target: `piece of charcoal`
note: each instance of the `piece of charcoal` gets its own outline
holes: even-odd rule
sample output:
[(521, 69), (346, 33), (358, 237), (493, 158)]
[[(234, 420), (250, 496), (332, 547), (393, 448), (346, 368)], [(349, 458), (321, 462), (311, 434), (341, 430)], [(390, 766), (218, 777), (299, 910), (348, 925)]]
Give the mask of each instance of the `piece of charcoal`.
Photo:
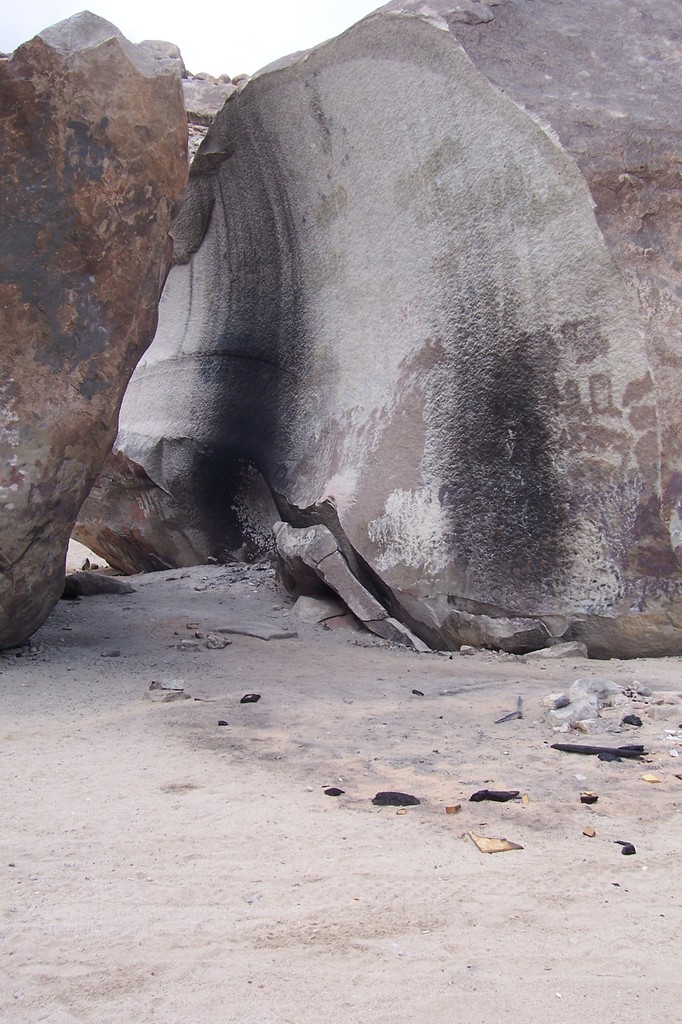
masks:
[(423, 697), (425, 693), (420, 690), (416, 689), (412, 689), (412, 694), (418, 696)]
[(218, 720), (218, 726), (228, 726), (228, 721), (224, 720)]
[(584, 792), (580, 794), (580, 799), (581, 803), (588, 805), (597, 803), (598, 799), (599, 799), (598, 794), (591, 792)]
[(599, 755), (602, 753), (612, 754), (624, 758), (638, 759), (647, 753), (643, 745), (635, 744), (627, 744), (616, 748), (612, 748), (588, 744), (557, 743), (550, 745), (554, 749), (565, 752), (587, 755)]
[(324, 790), (325, 795), (332, 797), (336, 797), (344, 795), (345, 791), (336, 787), (329, 787)]
[(243, 696), (240, 701), (241, 704), (253, 703), (257, 703), (261, 699), (261, 695), (256, 693), (248, 693)]
[(615, 841), (615, 845), (620, 845), (622, 848), (621, 853), (624, 855), (632, 855), (636, 854), (636, 850), (635, 846), (631, 843), (623, 841)]
[(598, 754), (598, 760), (606, 762), (615, 762), (622, 763), (622, 758), (616, 753), (612, 751), (603, 751)]
[(497, 802), (506, 802), (518, 797), (520, 791), (496, 791), (484, 789), (476, 792), (469, 798), (471, 802), (480, 802), (486, 800)]
[(640, 727), (642, 726), (642, 719), (638, 715), (634, 714), (628, 714), (621, 719), (621, 724), (625, 724)]
[(393, 806), (397, 807), (418, 805), (422, 802), (414, 796), (400, 792), (388, 791), (383, 791), (377, 793), (372, 800), (373, 804), (379, 806)]

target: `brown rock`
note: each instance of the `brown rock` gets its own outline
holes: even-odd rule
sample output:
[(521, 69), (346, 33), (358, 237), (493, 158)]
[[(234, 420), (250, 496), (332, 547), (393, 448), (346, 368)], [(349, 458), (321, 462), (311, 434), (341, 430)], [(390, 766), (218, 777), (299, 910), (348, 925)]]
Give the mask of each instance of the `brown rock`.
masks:
[(119, 451), (110, 453), (81, 511), (73, 533), (74, 538), (96, 551), (112, 566), (126, 573), (148, 572), (206, 563), (211, 551), (204, 545), (202, 536), (193, 530), (177, 501), (154, 483), (143, 468)]
[(0, 473), (0, 646), (18, 645), (38, 628), (62, 592), (66, 551), (72, 525), (115, 435), (118, 407), (128, 378), (155, 330), (158, 298), (171, 256), (170, 222), (186, 181), (186, 126), (178, 74), (128, 42), (112, 25), (86, 12), (47, 30), (17, 49), (11, 59), (0, 61), (0, 176), (3, 182), (3, 212), (0, 224), (0, 343), (2, 347), (0, 446), (2, 453)]

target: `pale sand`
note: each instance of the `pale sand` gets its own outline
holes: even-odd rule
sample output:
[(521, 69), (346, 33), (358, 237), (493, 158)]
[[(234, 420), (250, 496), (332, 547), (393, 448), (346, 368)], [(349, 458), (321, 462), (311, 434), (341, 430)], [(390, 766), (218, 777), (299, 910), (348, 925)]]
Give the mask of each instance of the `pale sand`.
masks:
[[(609, 764), (548, 749), (556, 738), (545, 724), (540, 698), (587, 673), (681, 689), (680, 661), (522, 663), (514, 658), (483, 653), (451, 660), (383, 648), (362, 636), (294, 623), (299, 639), (268, 642), (238, 635), (225, 650), (178, 651), (174, 645), (192, 635), (188, 621), (205, 629), (240, 617), (286, 624), (289, 607), (266, 572), (211, 567), (136, 578), (137, 594), (61, 603), (35, 639), (37, 654), (0, 656), (0, 843), (0, 1021), (7, 1024), (147, 1024), (429, 1024), (523, 1022), (668, 1023), (679, 1019), (680, 881), (682, 759), (669, 756), (676, 743), (664, 732), (682, 723), (682, 705), (660, 705), (640, 728), (591, 742), (644, 742), (652, 749), (651, 764)], [(190, 694), (217, 700), (156, 704), (142, 698), (151, 681), (180, 679)], [(377, 790), (403, 789), (424, 801), (403, 815), (369, 802)], [(468, 803), (469, 794), (482, 787), (519, 789), (530, 796), (527, 804)], [(522, 851), (485, 856), (465, 837), (468, 829), (521, 843)], [(525, 719), (494, 726), (494, 720), (514, 708), (518, 693), (525, 699)], [(583, 788), (601, 794), (594, 808), (579, 803)], [(615, 840), (633, 841), (638, 854), (623, 857)], [(249, 690), (263, 694), (258, 704), (238, 704)], [(340, 799), (323, 795), (330, 784), (346, 790)], [(660, 786), (641, 781), (644, 771), (656, 771)], [(443, 813), (451, 803), (463, 803), (459, 815)], [(100, 656), (120, 647), (119, 659)], [(581, 834), (591, 823), (595, 839)]]

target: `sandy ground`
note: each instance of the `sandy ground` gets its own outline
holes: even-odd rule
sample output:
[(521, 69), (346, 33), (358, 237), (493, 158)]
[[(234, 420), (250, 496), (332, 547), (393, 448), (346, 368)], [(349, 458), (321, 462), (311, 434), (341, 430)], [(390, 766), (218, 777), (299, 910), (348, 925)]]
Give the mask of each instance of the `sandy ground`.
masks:
[[(630, 684), (635, 678), (657, 690), (681, 690), (680, 660), (542, 663), (486, 653), (449, 658), (394, 650), (361, 634), (296, 623), (269, 570), (207, 567), (138, 577), (136, 594), (62, 602), (27, 650), (0, 655), (0, 1020), (3, 1024), (157, 1022), (164, 1024), (365, 1024), (535, 1022), (671, 1022), (679, 1020), (681, 927), (682, 759), (669, 754), (682, 740), (671, 732), (682, 722), (682, 703), (637, 704), (645, 725), (590, 739), (594, 742), (645, 742), (650, 763), (610, 763), (553, 750), (541, 698), (590, 673)], [(198, 630), (249, 620), (296, 628), (299, 637), (277, 641), (237, 635), (225, 650), (178, 650)], [(182, 680), (193, 699), (157, 704), (145, 698), (151, 682)], [(382, 789), (401, 789), (422, 799), (405, 813), (372, 805), (370, 797)], [(466, 835), (469, 831), (511, 839), (524, 849), (495, 855), (481, 854)], [(483, 787), (519, 789), (529, 803), (470, 803), (469, 794)], [(514, 708), (518, 694), (525, 699), (525, 718), (496, 726), (494, 720)], [(578, 802), (585, 788), (601, 795), (592, 808)], [(623, 856), (616, 839), (635, 843), (636, 856)], [(247, 691), (263, 695), (256, 704), (239, 704)], [(646, 770), (661, 777), (658, 786), (641, 781)], [(329, 785), (346, 791), (338, 799), (324, 795)], [(444, 806), (458, 803), (462, 811), (447, 816)]]

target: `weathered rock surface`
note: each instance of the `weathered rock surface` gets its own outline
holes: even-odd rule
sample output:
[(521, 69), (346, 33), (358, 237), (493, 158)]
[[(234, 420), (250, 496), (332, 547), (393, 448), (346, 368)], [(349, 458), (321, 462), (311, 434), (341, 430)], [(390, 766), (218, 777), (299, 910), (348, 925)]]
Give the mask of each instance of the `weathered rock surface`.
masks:
[[(434, 646), (487, 645), (521, 652), (560, 640), (585, 642), (591, 654), (641, 655), (681, 651), (679, 470), (682, 445), (676, 379), (680, 359), (679, 194), (674, 160), (679, 148), (679, 5), (673, 0), (472, 0), (466, 3), (389, 3), (337, 39), (253, 77), (222, 108), (197, 155), (183, 212), (176, 228), (175, 264), (163, 294), (157, 338), (133, 377), (123, 405), (119, 446), (187, 510), (199, 507), (205, 532), (233, 529), (225, 514), (239, 459), (257, 467), (272, 490), (280, 515), (294, 526), (330, 525), (352, 575), (367, 583), (384, 608)], [(223, 489), (219, 498), (207, 482), (218, 480)]]
[(171, 257), (171, 214), (182, 195), (186, 179), (186, 126), (179, 75), (124, 39), (114, 27), (91, 14), (81, 14), (43, 32), (0, 63), (0, 176), (3, 192), (0, 228), (0, 343), (2, 350), (0, 445), (0, 646), (19, 644), (38, 628), (62, 593), (67, 544), (76, 515), (115, 437), (118, 407), (128, 378), (155, 331), (158, 298)]

